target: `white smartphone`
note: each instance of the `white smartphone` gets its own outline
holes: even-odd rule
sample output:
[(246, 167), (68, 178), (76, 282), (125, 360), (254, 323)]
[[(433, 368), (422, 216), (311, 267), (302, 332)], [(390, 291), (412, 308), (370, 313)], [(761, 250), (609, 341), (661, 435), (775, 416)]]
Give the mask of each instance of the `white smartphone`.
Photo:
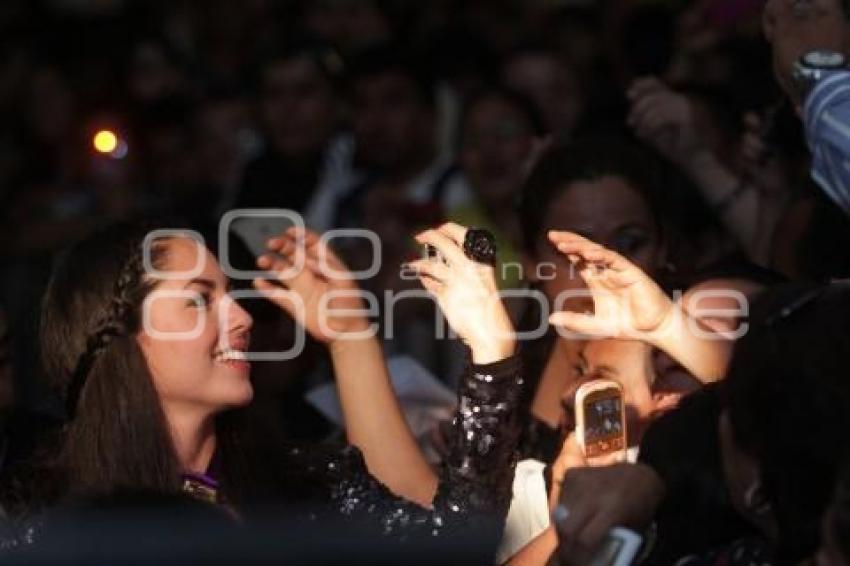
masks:
[[(291, 217), (298, 215), (294, 211), (281, 209), (280, 211), (274, 210), (269, 210), (269, 216), (239, 216), (230, 223), (230, 230), (238, 236), (256, 257), (267, 253), (266, 242), (271, 238), (279, 235), (296, 224)], [(283, 212), (287, 214), (275, 214), (275, 212)]]
[(615, 527), (609, 533), (602, 545), (589, 562), (590, 566), (628, 566), (632, 564), (641, 548), (642, 537), (636, 533), (627, 529), (619, 527)]
[(576, 394), (575, 403), (576, 425), (576, 437), (587, 460), (591, 463), (600, 458), (610, 460), (609, 456), (613, 454), (618, 455), (620, 461), (625, 461), (627, 444), (625, 410), (622, 386), (617, 381), (603, 379), (588, 382), (580, 386)]

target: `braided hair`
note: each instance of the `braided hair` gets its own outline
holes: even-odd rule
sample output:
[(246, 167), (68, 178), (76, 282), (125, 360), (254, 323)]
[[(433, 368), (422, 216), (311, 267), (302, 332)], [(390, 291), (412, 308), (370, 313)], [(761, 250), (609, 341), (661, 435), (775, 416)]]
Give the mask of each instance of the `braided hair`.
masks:
[[(66, 492), (107, 493), (126, 486), (163, 492), (179, 489), (179, 467), (161, 405), (144, 355), (136, 339), (141, 326), (142, 304), (156, 282), (145, 274), (142, 248), (146, 235), (156, 226), (148, 222), (116, 224), (86, 239), (71, 249), (55, 268), (42, 304), (41, 335), (41, 356), (51, 383), (65, 398), (68, 418), (56, 448), (56, 468), (63, 477), (59, 481), (68, 486)], [(167, 250), (167, 239), (155, 240), (148, 251), (153, 268), (161, 269)]]
[(113, 295), (106, 313), (100, 319), (86, 341), (86, 348), (79, 357), (71, 376), (66, 397), (66, 410), (69, 418), (73, 418), (78, 400), (88, 374), (97, 356), (112, 343), (115, 338), (128, 335), (131, 330), (135, 330), (134, 301), (142, 283), (143, 269), (142, 244), (134, 238), (126, 242), (126, 260), (115, 282)]
[[(34, 465), (15, 472), (12, 482), (0, 483), (0, 503), (12, 517), (34, 513), (65, 499), (89, 499), (129, 492), (138, 493), (176, 494), (180, 492), (182, 471), (147, 361), (136, 338), (141, 329), (141, 305), (156, 283), (152, 277), (146, 277), (142, 245), (151, 229), (161, 227), (147, 222), (116, 225), (91, 236), (70, 250), (55, 268), (42, 304), (41, 335), (42, 360), (55, 388), (67, 394), (69, 417), (61, 431), (41, 451)], [(221, 466), (221, 487), (225, 499), (234, 504), (285, 497), (301, 502), (309, 491), (307, 476), (291, 485), (281, 481), (292, 470), (279, 431), (244, 408), (229, 410), (216, 416), (216, 458)], [(155, 240), (149, 252), (152, 268), (163, 270), (169, 239)]]

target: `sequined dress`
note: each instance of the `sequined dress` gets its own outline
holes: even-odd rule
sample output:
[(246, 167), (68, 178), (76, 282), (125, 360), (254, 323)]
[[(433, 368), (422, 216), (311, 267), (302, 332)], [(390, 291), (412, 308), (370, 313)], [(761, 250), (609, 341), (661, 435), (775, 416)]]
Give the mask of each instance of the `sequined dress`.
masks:
[[(470, 364), (459, 386), (459, 400), (448, 441), (449, 453), (439, 471), (439, 485), (430, 509), (395, 495), (367, 471), (362, 453), (355, 447), (348, 445), (340, 447), (292, 447), (285, 450), (283, 473), (278, 479), (283, 491), (297, 496), (288, 498), (299, 502), (298, 509), (313, 521), (349, 519), (368, 526), (393, 539), (404, 540), (410, 537), (437, 536), (474, 529), (477, 518), (501, 522), (506, 515), (510, 502), (521, 427), (518, 414), (523, 380), (518, 357), (512, 357), (486, 366)], [(0, 550), (37, 541), (38, 522), (29, 519), (14, 529), (0, 529)], [(191, 494), (204, 500), (216, 500), (217, 496), (205, 488)]]
[(383, 533), (402, 536), (428, 534), (437, 535), (444, 531), (465, 528), (471, 517), (480, 515), (500, 520), (505, 517), (510, 503), (517, 449), (521, 428), (517, 412), (523, 380), (520, 374), (520, 363), (516, 357), (485, 366), (471, 365), (460, 385), (458, 406), (452, 425), (449, 454), (440, 471), (438, 488), (432, 508), (428, 509), (394, 495), (367, 471), (361, 452), (352, 446), (317, 458), (309, 451), (300, 451), (301, 465), (298, 469), (317, 474), (328, 488), (328, 500), (334, 512), (347, 516), (371, 516), (378, 522)]

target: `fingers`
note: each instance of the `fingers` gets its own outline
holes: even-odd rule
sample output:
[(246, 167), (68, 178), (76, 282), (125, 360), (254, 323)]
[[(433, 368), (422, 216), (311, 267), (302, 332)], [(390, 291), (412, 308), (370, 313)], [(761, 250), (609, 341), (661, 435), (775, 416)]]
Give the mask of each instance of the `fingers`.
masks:
[(658, 78), (651, 76), (638, 78), (632, 83), (627, 91), (627, 97), (633, 101), (638, 99), (648, 94), (662, 89), (666, 89), (666, 87)]
[[(448, 260), (450, 264), (456, 266), (463, 265), (469, 261), (461, 250), (460, 245), (451, 237), (442, 231), (431, 229), (423, 232), (415, 236), (416, 241), (421, 244), (429, 244), (435, 247)], [(456, 235), (458, 234), (452, 229), (448, 229)]]
[(333, 270), (347, 273), (348, 270), (344, 263), (328, 245), (328, 241), (314, 232), (305, 229), (293, 228), (292, 232), (296, 238), (303, 242), (305, 252), (308, 259), (312, 258), (326, 265)]
[(561, 452), (556, 462), (560, 467), (562, 474), (572, 469), (587, 466), (587, 462), (582, 451), (577, 439), (575, 432), (571, 432), (567, 437), (562, 446)]
[(282, 288), (270, 280), (261, 278), (255, 278), (252, 283), (255, 288), (259, 291), (263, 293), (268, 299), (272, 293), (280, 291)]
[(294, 264), (288, 257), (274, 253), (270, 253), (259, 256), (256, 260), (256, 265), (261, 269), (274, 273), (279, 281), (284, 282), (290, 280), (296, 275), (293, 271)]
[(449, 238), (462, 248), (466, 236), (467, 228), (456, 223), (452, 222), (447, 222), (438, 227), (436, 230)]
[(267, 300), (280, 308), (291, 316), (299, 324), (304, 325), (306, 306), (302, 298), (297, 292), (281, 287), (271, 280), (260, 278), (255, 278), (252, 283), (254, 288)]
[(270, 251), (274, 251), (283, 255), (291, 256), (300, 250), (304, 252), (308, 257), (319, 258), (320, 237), (316, 233), (304, 228), (296, 227), (290, 227), (281, 235), (268, 240), (267, 247)]
[(559, 243), (566, 242), (582, 242), (595, 245), (599, 245), (594, 242), (574, 232), (551, 230), (547, 232), (547, 236), (551, 242), (557, 246)]
[(276, 253), (283, 256), (292, 257), (297, 252), (298, 244), (294, 238), (285, 233), (282, 235), (269, 239), (266, 243), (266, 248), (268, 251)]
[(435, 296), (439, 297), (440, 294), (445, 287), (442, 283), (436, 280), (429, 277), (420, 276), (419, 279), (424, 288), (429, 292)]
[(320, 240), (320, 236), (315, 232), (304, 227), (293, 226), (286, 230), (285, 234), (286, 234), (293, 238), (302, 240), (307, 246), (315, 244)]
[[(579, 235), (570, 232), (550, 231), (547, 236), (560, 252), (566, 255), (573, 261), (580, 259), (587, 263), (598, 264), (618, 272), (622, 271), (631, 267), (631, 263), (619, 254)], [(582, 270), (587, 269), (582, 266)]]
[(441, 262), (423, 259), (408, 263), (407, 266), (418, 275), (425, 275), (438, 282), (445, 283), (450, 279), (452, 273), (450, 268)]
[(633, 105), (628, 117), (628, 123), (633, 126), (644, 124), (648, 115), (653, 112), (657, 113), (660, 111), (669, 110), (670, 94), (666, 92), (659, 92), (639, 98)]
[[(561, 505), (567, 512), (561, 511), (561, 516), (556, 518), (556, 527), (561, 543), (570, 547), (574, 547), (579, 540), (579, 536), (592, 517), (594, 512), (592, 504), (588, 504), (587, 500), (581, 498), (591, 496), (591, 494), (575, 494), (570, 492), (575, 491), (568, 488), (565, 479), (565, 484), (562, 489), (562, 496)], [(571, 475), (568, 471), (567, 478)]]
[(348, 274), (347, 266), (342, 262), (316, 232), (300, 227), (291, 227), (280, 236), (268, 240), (267, 247), (270, 251), (288, 258), (293, 265), (297, 265), (299, 260), (298, 253), (303, 253), (304, 265), (325, 278), (346, 279)]
[(602, 319), (594, 315), (564, 311), (560, 311), (550, 315), (549, 319), (549, 323), (557, 327), (563, 328), (571, 332), (582, 335), (596, 338), (609, 337), (616, 335), (611, 327), (610, 322)]

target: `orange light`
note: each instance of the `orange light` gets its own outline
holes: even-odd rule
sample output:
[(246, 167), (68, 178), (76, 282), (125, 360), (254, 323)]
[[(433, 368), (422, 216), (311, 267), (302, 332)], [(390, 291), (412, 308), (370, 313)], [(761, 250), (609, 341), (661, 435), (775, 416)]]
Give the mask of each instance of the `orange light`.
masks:
[(93, 145), (96, 151), (106, 154), (112, 153), (118, 146), (119, 139), (114, 132), (107, 130), (99, 130), (94, 136), (93, 141)]

